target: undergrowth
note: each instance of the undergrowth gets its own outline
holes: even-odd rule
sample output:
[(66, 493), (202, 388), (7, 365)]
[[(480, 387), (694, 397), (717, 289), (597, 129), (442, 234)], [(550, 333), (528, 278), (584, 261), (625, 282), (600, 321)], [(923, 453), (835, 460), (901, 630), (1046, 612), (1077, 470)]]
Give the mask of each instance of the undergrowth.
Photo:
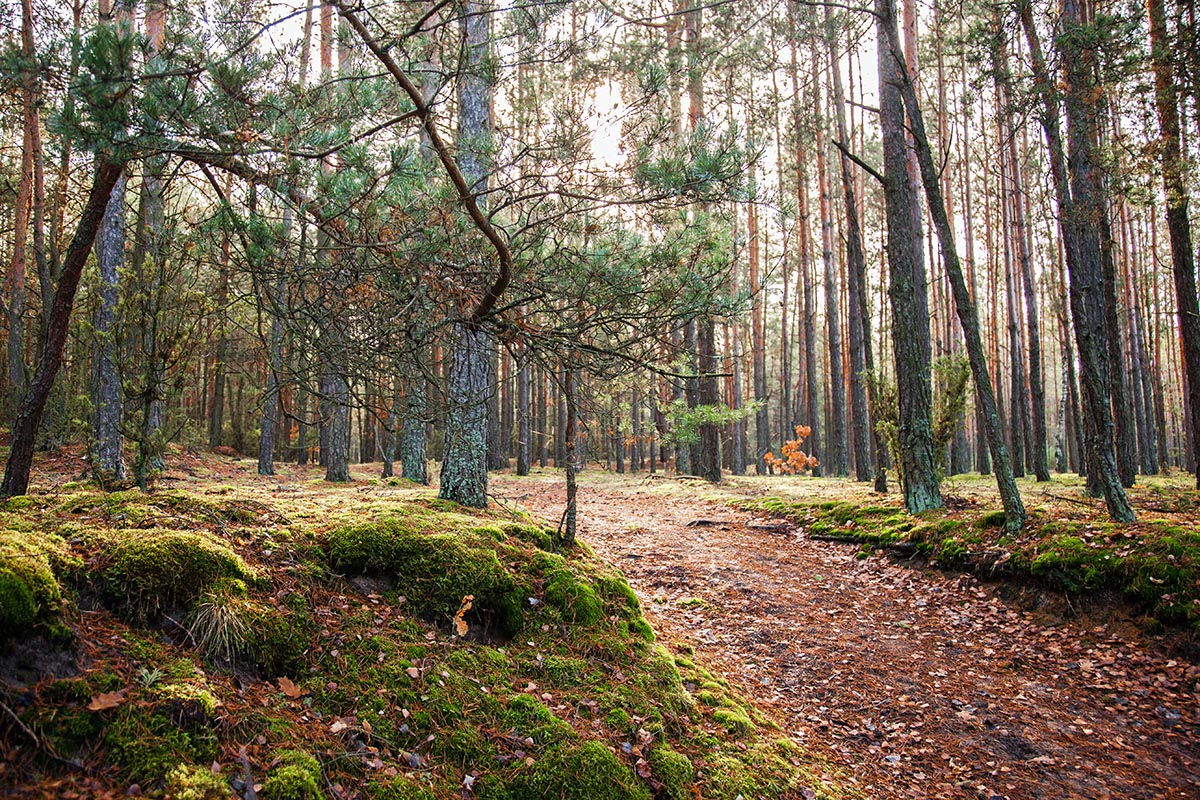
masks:
[(217, 500), (185, 492), (78, 492), (25, 505), (0, 534), (0, 580), (22, 588), (1, 608), (4, 639), (18, 649), (43, 647), (35, 637), (59, 630), (60, 657), (7, 700), (23, 727), (0, 722), (8, 742), (23, 739), (22, 755), (0, 774), (0, 792), (10, 795), (125, 793), (135, 783), (143, 796), (214, 799), (251, 784), (265, 800), (344, 798), (392, 800), (475, 797), (494, 800), (667, 800), (844, 796), (809, 770), (809, 760), (765, 715), (689, 655), (658, 643), (628, 582), (582, 547), (556, 553), (550, 531), (516, 511), (472, 512), (389, 485), (363, 501), (325, 506), (318, 495), (268, 504), (223, 490)]

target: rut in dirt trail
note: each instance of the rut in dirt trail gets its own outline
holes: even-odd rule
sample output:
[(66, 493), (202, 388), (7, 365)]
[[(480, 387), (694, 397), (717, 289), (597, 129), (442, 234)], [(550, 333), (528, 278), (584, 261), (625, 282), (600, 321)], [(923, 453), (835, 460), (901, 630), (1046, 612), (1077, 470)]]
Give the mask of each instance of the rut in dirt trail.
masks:
[[(817, 757), (829, 760), (869, 797), (1128, 798), (1200, 798), (1200, 700), (1195, 691), (1200, 668), (1179, 661), (1132, 634), (1074, 624), (1044, 627), (971, 577), (906, 566), (878, 556), (859, 559), (856, 547), (808, 540), (803, 531), (711, 503), (589, 487), (580, 492), (581, 539), (628, 575), (661, 639), (691, 644), (697, 655), (775, 713), (782, 728)], [(526, 480), (508, 487), (501, 478), (496, 488), (548, 519), (558, 519), (564, 501), (561, 484)]]

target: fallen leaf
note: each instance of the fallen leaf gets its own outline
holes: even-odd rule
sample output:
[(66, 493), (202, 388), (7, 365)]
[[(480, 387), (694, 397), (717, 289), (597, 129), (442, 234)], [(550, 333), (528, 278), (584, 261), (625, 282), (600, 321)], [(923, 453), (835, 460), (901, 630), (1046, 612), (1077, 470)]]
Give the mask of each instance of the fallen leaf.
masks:
[(472, 609), (474, 599), (474, 595), (468, 595), (463, 597), (462, 602), (458, 611), (455, 616), (455, 628), (458, 636), (463, 636), (468, 632), (469, 627), (464, 618), (466, 613)]
[(645, 759), (639, 758), (636, 763), (636, 771), (639, 776), (644, 779), (648, 779), (652, 776), (652, 771), (649, 764)]
[(350, 727), (346, 722), (339, 718), (334, 721), (330, 727), (330, 732), (336, 734)]
[(305, 692), (287, 677), (278, 677), (277, 683), (281, 691), (288, 697), (294, 699), (300, 698)]
[(102, 693), (93, 697), (87, 707), (90, 711), (100, 711), (115, 708), (123, 703), (129, 690), (127, 687), (113, 692)]

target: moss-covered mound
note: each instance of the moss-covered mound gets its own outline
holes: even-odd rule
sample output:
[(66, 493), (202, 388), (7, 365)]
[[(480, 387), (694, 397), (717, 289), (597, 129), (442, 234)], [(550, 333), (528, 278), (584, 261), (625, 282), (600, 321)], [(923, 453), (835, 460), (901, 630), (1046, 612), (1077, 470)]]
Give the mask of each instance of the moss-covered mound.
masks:
[(63, 594), (59, 581), (80, 566), (82, 562), (70, 553), (67, 543), (55, 534), (38, 532), (6, 530), (0, 532), (0, 639), (41, 631), (58, 638), (69, 634), (62, 622)]
[[(0, 777), (0, 792), (36, 796), (51, 780), (57, 792), (123, 794), (135, 783), (143, 795), (208, 800), (255, 784), (264, 800), (317, 800), (351, 787), (362, 799), (413, 800), (470, 796), (511, 800), (803, 797), (802, 787), (823, 785), (804, 771), (805, 756), (780, 736), (773, 723), (714, 674), (655, 641), (637, 598), (623, 577), (582, 548), (556, 553), (544, 527), (508, 512), (472, 512), (417, 496), (405, 487), (379, 486), (367, 498), (355, 488), (274, 504), (247, 502), (253, 513), (238, 515), (239, 498), (223, 495), (221, 516), (207, 501), (176, 492), (168, 506), (193, 526), (186, 530), (164, 528), (164, 503), (155, 495), (82, 493), (25, 511), (25, 528), (0, 553), (26, 552), (34, 541), (51, 543), (35, 553), (35, 614), (62, 600), (60, 577), (70, 574), (88, 622), (76, 631), (88, 660), (71, 677), (49, 676), (27, 687), (18, 715), (44, 748), (31, 748)], [(66, 539), (45, 537), (46, 530), (73, 531)]]
[(1120, 592), (1157, 624), (1183, 625), (1200, 634), (1200, 530), (1172, 519), (1149, 519), (1127, 526), (1104, 519), (1064, 519), (1046, 509), (1032, 509), (1025, 529), (1015, 536), (1005, 531), (1003, 511), (934, 511), (915, 517), (897, 507), (864, 505), (849, 502), (795, 503), (768, 498), (735, 502), (736, 507), (786, 517), (812, 535), (862, 543), (866, 548), (883, 547), (909, 554), (924, 554), (941, 568), (970, 570), (983, 577), (1027, 581), (1076, 595), (1108, 591)]
[(257, 576), (225, 541), (205, 533), (169, 530), (121, 530), (108, 537), (106, 553), (100, 570), (108, 596), (135, 616), (152, 616), (171, 606), (189, 606), (205, 592), (224, 580), (235, 579), (249, 582)]

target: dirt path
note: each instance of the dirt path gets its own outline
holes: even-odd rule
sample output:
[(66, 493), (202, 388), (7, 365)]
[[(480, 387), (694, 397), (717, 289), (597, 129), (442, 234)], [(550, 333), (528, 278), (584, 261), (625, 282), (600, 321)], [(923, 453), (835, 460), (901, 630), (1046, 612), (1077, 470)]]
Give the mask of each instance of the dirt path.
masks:
[[(1072, 625), (1040, 627), (1023, 611), (1012, 609), (972, 578), (910, 568), (877, 556), (859, 560), (853, 546), (810, 541), (798, 530), (767, 525), (768, 521), (702, 500), (666, 499), (629, 483), (629, 488), (584, 488), (580, 494), (581, 537), (603, 558), (625, 571), (662, 639), (690, 642), (699, 656), (777, 714), (782, 726), (814, 754), (838, 765), (868, 797), (1102, 798), (1200, 798), (1200, 667), (1173, 659), (1127, 633)], [(500, 478), (493, 489), (551, 520), (561, 514), (563, 491), (560, 481)]]

